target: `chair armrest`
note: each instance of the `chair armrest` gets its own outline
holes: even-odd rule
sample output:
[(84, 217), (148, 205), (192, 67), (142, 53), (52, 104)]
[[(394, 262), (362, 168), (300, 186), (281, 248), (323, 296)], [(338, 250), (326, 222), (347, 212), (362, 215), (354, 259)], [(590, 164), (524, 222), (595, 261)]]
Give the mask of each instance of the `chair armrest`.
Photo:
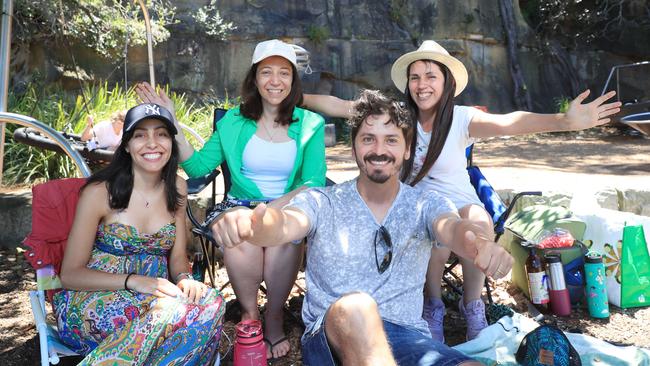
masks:
[(200, 193), (207, 186), (214, 181), (215, 178), (221, 173), (219, 169), (215, 169), (215, 170), (208, 174), (201, 177), (189, 178), (186, 180), (187, 184), (188, 194), (192, 194), (192, 195)]
[[(525, 191), (519, 193), (514, 196), (507, 208), (505, 212), (496, 220), (494, 224), (496, 236), (495, 238), (495, 242), (498, 241), (501, 236), (505, 231), (505, 224), (515, 206), (516, 202), (523, 196), (542, 196), (542, 191)], [(511, 231), (516, 234), (513, 230), (508, 230)]]

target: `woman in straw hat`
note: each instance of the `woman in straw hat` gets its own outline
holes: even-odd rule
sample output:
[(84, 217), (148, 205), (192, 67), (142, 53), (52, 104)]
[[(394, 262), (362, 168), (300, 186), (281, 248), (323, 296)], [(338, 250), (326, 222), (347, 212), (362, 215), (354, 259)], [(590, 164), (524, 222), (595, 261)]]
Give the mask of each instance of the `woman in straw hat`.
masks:
[[(468, 74), (464, 65), (435, 41), (426, 40), (417, 50), (404, 54), (395, 61), (391, 70), (391, 77), (396, 87), (405, 94), (407, 105), (416, 121), (417, 131), (410, 146), (412, 159), (405, 166), (402, 177), (409, 184), (437, 191), (451, 199), (458, 209), (461, 217), (471, 219), (484, 227), (486, 237), (493, 237), (493, 222), (473, 189), (466, 168), (465, 149), (478, 138), (552, 131), (581, 130), (609, 122), (609, 117), (619, 111), (620, 103), (603, 104), (616, 94), (612, 91), (588, 103), (582, 104), (589, 94), (588, 90), (577, 96), (570, 104), (566, 113), (550, 114), (540, 114), (520, 111), (507, 114), (490, 114), (475, 108), (455, 105), (454, 98), (462, 92), (468, 81)], [(428, 323), (433, 338), (444, 342), (443, 323), (445, 308), (441, 298), (441, 279), (450, 251), (445, 248), (434, 247), (428, 269), (423, 316)], [(458, 305), (468, 324), (467, 339), (473, 339), (487, 324), (484, 305), (480, 298), (485, 276), (470, 262), (462, 260), (464, 282), (464, 296)], [(305, 95), (304, 106), (332, 116), (348, 118), (351, 102), (329, 96)]]
[[(252, 206), (256, 203), (273, 201), (269, 204), (281, 208), (298, 192), (305, 188), (325, 185), (324, 119), (317, 114), (297, 107), (302, 101), (302, 86), (298, 76), (296, 54), (292, 46), (279, 40), (268, 40), (257, 44), (253, 54), (252, 63), (242, 85), (241, 105), (228, 111), (219, 123), (219, 127), (200, 151), (195, 151), (182, 134), (176, 135), (179, 142), (181, 166), (189, 176), (194, 177), (209, 173), (226, 160), (231, 174), (232, 186), (226, 199), (234, 206)], [(302, 255), (303, 246), (290, 243), (274, 247), (262, 248), (246, 242), (234, 248), (224, 248), (224, 259), (229, 278), (242, 309), (242, 320), (259, 320), (257, 297), (261, 281), (265, 282), (267, 289), (264, 338), (267, 344), (267, 358), (283, 357), (290, 351), (290, 345), (283, 331), (283, 307), (295, 280)], [(154, 101), (168, 106), (172, 104), (163, 91), (157, 92), (148, 84), (142, 83), (135, 90), (144, 101)], [(215, 232), (215, 238), (229, 234)]]

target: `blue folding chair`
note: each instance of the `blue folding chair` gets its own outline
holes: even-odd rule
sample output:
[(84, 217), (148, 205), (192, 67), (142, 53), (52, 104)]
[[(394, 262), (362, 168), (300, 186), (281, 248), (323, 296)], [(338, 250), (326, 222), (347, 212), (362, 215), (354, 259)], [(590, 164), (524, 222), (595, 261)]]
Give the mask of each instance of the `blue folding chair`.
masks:
[[(526, 192), (522, 192), (515, 195), (509, 205), (505, 204), (496, 191), (488, 181), (480, 170), (478, 166), (474, 165), (473, 158), (473, 144), (466, 148), (467, 168), (471, 183), (479, 198), (484, 205), (486, 210), (490, 215), (494, 223), (495, 239), (496, 243), (504, 232), (504, 226), (506, 221), (517, 201), (520, 197), (530, 195), (541, 196), (542, 193), (537, 191)], [(457, 295), (463, 295), (462, 286), (457, 284), (463, 281), (452, 271), (459, 263), (459, 258), (455, 257), (447, 264), (443, 274), (443, 280)], [(493, 303), (489, 281), (486, 277), (485, 282), (486, 293), (489, 305)]]

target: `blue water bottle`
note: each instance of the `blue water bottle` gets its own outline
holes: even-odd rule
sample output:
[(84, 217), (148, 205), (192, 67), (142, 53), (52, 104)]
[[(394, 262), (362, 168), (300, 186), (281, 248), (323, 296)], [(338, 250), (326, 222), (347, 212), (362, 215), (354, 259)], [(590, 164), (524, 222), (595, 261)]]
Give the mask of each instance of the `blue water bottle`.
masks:
[(585, 262), (584, 266), (585, 270), (586, 288), (586, 294), (588, 309), (591, 317), (598, 318), (609, 318), (609, 307), (606, 284), (606, 277), (605, 268), (601, 254), (594, 251), (590, 251), (585, 256)]

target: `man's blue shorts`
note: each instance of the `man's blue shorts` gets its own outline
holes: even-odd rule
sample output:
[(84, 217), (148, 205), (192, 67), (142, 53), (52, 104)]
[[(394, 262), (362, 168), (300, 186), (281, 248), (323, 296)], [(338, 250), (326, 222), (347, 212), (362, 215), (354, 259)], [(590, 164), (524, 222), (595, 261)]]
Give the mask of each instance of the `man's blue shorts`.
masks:
[[(394, 357), (399, 366), (424, 366), (428, 365), (445, 366), (454, 366), (472, 359), (440, 342), (434, 340), (429, 336), (416, 329), (392, 323), (384, 320), (383, 325)], [(314, 325), (313, 329), (309, 332), (304, 334), (301, 340), (303, 364), (307, 366), (333, 366), (339, 364), (329, 346), (325, 332), (324, 315)]]

